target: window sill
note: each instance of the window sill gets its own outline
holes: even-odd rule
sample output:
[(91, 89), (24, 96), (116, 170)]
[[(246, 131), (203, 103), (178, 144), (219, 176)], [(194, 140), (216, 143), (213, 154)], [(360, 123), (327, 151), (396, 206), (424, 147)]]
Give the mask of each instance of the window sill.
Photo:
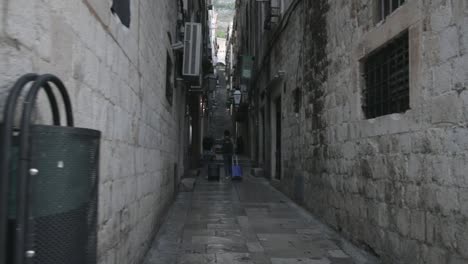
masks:
[(357, 47), (356, 53), (358, 58), (362, 59), (374, 50), (380, 47), (417, 23), (422, 20), (423, 16), (421, 5), (418, 1), (410, 1), (397, 9), (383, 20), (377, 23), (375, 27), (368, 32), (364, 34), (362, 40)]

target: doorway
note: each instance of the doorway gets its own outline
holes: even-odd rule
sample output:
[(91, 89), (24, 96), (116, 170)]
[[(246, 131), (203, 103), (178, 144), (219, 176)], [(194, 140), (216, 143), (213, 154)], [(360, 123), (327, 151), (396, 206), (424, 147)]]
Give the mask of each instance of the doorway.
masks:
[(266, 142), (265, 125), (266, 127), (265, 118), (265, 110), (263, 107), (261, 110), (261, 118), (260, 122), (261, 128), (260, 130), (261, 134), (260, 140), (261, 145), (260, 149), (261, 153), (260, 155), (261, 163), (262, 164), (265, 162), (266, 158), (265, 153), (266, 155)]

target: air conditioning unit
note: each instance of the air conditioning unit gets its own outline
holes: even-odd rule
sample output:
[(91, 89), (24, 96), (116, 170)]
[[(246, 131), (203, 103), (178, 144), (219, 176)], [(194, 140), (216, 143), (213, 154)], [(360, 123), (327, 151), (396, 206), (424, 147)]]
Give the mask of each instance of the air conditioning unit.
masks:
[(200, 23), (185, 23), (184, 46), (184, 50), (183, 71), (183, 75), (187, 77), (199, 77), (201, 72), (202, 58), (202, 45), (203, 41), (202, 34), (202, 27)]

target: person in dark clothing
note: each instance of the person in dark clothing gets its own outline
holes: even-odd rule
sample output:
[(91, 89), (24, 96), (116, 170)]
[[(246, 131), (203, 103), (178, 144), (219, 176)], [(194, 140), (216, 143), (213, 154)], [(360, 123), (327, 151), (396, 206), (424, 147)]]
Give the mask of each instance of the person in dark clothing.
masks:
[(211, 137), (204, 137), (202, 142), (203, 148), (203, 162), (205, 163), (213, 159), (214, 157), (212, 150), (214, 143), (214, 139)]
[(233, 143), (230, 136), (230, 132), (227, 130), (224, 131), (223, 146), (223, 157), (225, 173), (226, 179), (229, 179), (232, 175), (232, 160), (233, 150)]

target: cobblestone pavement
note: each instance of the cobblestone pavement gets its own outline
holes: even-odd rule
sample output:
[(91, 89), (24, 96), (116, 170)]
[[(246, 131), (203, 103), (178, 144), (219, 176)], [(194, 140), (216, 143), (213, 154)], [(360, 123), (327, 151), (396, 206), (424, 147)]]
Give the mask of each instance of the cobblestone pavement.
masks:
[(378, 263), (365, 253), (355, 248), (274, 189), (263, 179), (246, 178), (243, 182), (232, 182), (228, 181), (214, 182), (209, 182), (203, 177), (199, 177), (193, 193), (180, 193), (170, 212), (145, 260), (145, 264), (209, 264), (213, 263), (238, 264), (291, 264), (295, 263), (308, 264), (363, 264)]

